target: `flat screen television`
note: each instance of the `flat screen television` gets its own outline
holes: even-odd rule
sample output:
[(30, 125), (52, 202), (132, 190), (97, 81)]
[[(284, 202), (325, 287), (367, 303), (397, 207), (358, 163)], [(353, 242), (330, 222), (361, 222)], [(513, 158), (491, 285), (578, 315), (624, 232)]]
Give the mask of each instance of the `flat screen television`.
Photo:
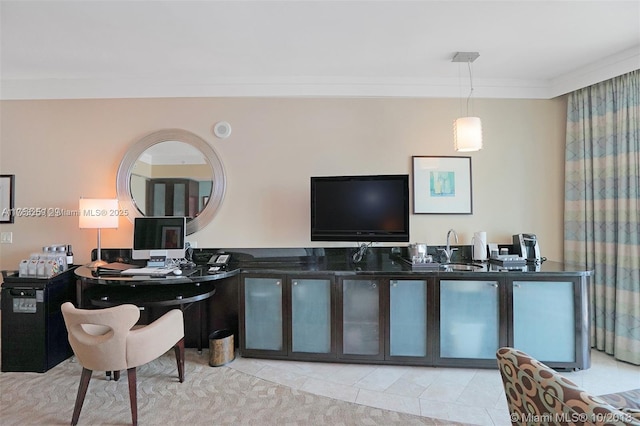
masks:
[(372, 175), (370, 176), (353, 176), (311, 177), (311, 241), (391, 242), (409, 242), (409, 175)]
[(137, 217), (134, 219), (133, 236), (133, 242), (132, 259), (150, 259), (151, 256), (164, 256), (169, 259), (180, 259), (185, 257), (186, 247), (185, 248), (186, 236), (186, 217)]

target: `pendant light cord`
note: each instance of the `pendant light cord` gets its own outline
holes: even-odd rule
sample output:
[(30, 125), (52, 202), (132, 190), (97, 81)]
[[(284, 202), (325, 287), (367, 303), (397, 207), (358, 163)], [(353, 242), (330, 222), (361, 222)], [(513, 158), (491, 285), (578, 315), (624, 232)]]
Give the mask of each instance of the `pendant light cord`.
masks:
[(470, 92), (467, 99), (467, 103), (466, 108), (467, 112), (467, 116), (469, 116), (469, 106), (470, 100), (474, 90), (473, 85), (472, 76), (471, 65), (471, 61), (469, 61), (467, 62), (468, 66), (470, 81)]

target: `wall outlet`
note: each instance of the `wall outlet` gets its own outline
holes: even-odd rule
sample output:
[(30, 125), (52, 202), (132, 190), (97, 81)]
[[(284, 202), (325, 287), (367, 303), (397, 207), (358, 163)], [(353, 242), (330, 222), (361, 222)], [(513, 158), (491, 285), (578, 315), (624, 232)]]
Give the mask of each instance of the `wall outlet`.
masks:
[(11, 244), (12, 242), (12, 232), (1, 232), (0, 235), (0, 243), (5, 244)]

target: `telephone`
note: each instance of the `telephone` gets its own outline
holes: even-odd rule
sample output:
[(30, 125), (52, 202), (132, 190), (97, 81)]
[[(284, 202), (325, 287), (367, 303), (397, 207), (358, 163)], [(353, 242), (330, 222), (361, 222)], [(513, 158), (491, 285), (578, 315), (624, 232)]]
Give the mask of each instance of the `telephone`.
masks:
[(208, 271), (210, 273), (218, 273), (226, 270), (227, 264), (229, 263), (231, 255), (229, 254), (216, 254), (209, 259), (208, 264), (210, 267)]
[(230, 254), (220, 254), (218, 255), (213, 255), (208, 262), (209, 266), (210, 265), (220, 266), (227, 265), (230, 260)]

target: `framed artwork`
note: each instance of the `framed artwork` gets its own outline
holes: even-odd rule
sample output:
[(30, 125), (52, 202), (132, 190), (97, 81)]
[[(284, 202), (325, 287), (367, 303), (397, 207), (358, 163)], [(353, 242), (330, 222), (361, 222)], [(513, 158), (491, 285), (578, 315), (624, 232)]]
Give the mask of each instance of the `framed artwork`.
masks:
[(15, 183), (14, 181), (15, 175), (0, 175), (0, 223), (14, 223), (14, 216), (13, 211), (14, 207), (14, 187)]
[(165, 249), (180, 248), (182, 243), (181, 240), (181, 227), (177, 226), (162, 226), (162, 237), (161, 246)]
[(413, 214), (472, 214), (472, 190), (471, 167), (471, 157), (435, 156), (413, 156)]

